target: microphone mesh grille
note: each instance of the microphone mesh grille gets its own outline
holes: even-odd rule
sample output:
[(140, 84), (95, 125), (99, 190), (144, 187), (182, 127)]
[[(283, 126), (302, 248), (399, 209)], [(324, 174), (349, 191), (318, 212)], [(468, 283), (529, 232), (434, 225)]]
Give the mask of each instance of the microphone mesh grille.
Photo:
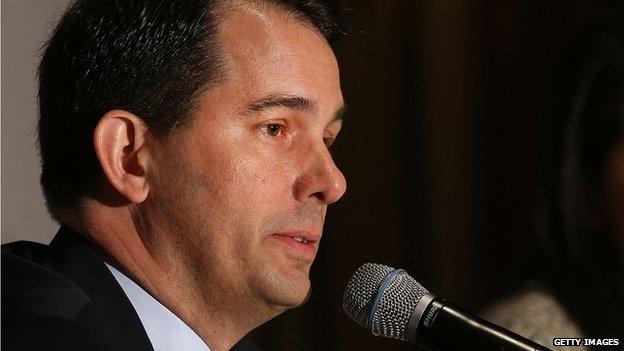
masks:
[(378, 264), (366, 263), (359, 267), (347, 284), (343, 298), (343, 308), (346, 314), (363, 327), (368, 329), (368, 320), (372, 303), (378, 289), (387, 275), (392, 272), (394, 268)]
[(409, 337), (407, 331), (409, 321), (418, 301), (429, 292), (405, 272), (400, 272), (386, 288), (383, 292), (376, 310), (372, 311), (373, 315), (373, 322), (371, 332), (375, 335), (379, 335), (390, 338), (408, 341)]
[(371, 311), (378, 290), (384, 280), (394, 269), (387, 266), (367, 263), (361, 266), (354, 274), (347, 286), (344, 298), (343, 305), (344, 311), (359, 324), (368, 329), (368, 319), (372, 312), (373, 320), (371, 333), (385, 337), (406, 341), (410, 339), (407, 330), (409, 321), (418, 301), (429, 292), (405, 272), (401, 272), (386, 286), (381, 295), (375, 311)]

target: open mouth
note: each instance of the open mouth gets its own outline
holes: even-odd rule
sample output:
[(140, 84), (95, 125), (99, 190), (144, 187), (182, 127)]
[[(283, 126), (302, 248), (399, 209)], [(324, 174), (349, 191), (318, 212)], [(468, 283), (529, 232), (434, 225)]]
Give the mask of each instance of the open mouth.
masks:
[(304, 244), (307, 244), (311, 242), (307, 240), (302, 237), (293, 237), (293, 239)]
[(316, 255), (318, 244), (317, 246), (318, 241), (305, 236), (293, 234), (280, 234), (272, 234), (271, 237), (275, 239), (284, 245), (287, 249), (288, 254), (307, 260), (313, 260)]

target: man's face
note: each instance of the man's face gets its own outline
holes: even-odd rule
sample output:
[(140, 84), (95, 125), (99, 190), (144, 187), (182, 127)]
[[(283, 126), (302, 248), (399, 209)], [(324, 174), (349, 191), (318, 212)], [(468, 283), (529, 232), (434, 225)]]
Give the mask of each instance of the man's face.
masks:
[(333, 162), (329, 147), (340, 131), (343, 102), (336, 59), (324, 38), (311, 26), (282, 13), (245, 9), (229, 13), (220, 28), (221, 45), (226, 62), (227, 79), (201, 96), (192, 125), (177, 136), (168, 140), (158, 160), (160, 165), (153, 177), (148, 201), (153, 221), (166, 230), (173, 252), (165, 252), (161, 241), (151, 248), (164, 257), (174, 255), (185, 263), (171, 270), (190, 272), (189, 284), (195, 284), (204, 298), (218, 301), (215, 290), (234, 299), (245, 299), (280, 309), (301, 304), (309, 292), (309, 270), (319, 246), (327, 205), (336, 201), (345, 193), (346, 183), (344, 177)]

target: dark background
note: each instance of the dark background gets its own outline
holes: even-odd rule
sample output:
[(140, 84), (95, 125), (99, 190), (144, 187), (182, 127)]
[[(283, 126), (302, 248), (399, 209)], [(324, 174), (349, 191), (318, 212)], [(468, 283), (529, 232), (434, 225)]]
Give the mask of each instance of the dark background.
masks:
[(395, 1), (343, 1), (349, 33), (336, 47), (348, 111), (341, 137), (334, 147), (334, 158), (349, 182), (345, 198), (330, 207), (320, 251), (312, 270), (313, 293), (307, 304), (298, 309), (287, 312), (254, 331), (251, 337), (268, 350), (412, 350), (413, 345), (372, 337), (342, 313), (341, 302), (345, 283), (361, 263), (374, 262), (404, 268), (429, 290), (474, 311), (481, 309), (524, 281), (526, 268), (535, 263), (538, 244), (533, 217), (537, 196), (538, 134), (551, 72), (559, 53), (579, 28), (597, 14), (622, 2), (602, 0), (533, 1), (519, 0), (445, 1), (441, 0)]

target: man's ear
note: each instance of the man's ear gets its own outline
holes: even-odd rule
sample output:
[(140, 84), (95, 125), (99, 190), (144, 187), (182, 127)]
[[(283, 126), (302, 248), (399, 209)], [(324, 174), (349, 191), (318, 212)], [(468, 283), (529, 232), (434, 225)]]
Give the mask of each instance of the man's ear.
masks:
[(123, 196), (132, 203), (139, 203), (145, 200), (149, 192), (149, 188), (146, 176), (146, 168), (149, 162), (149, 154), (145, 146), (147, 130), (138, 116), (123, 110), (113, 110), (108, 112), (101, 118), (96, 127), (93, 136), (93, 142), (96, 154), (104, 174), (111, 185)]

